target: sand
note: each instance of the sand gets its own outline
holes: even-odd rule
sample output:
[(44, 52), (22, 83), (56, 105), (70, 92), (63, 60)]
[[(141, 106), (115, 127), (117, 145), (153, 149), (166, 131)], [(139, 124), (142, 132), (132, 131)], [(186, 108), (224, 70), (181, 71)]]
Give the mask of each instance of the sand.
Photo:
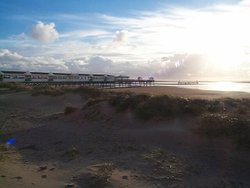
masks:
[(191, 89), (181, 88), (173, 86), (155, 86), (151, 87), (140, 87), (128, 88), (124, 88), (108, 89), (115, 92), (133, 92), (139, 94), (161, 95), (167, 95), (179, 97), (192, 98), (212, 99), (229, 97), (232, 98), (248, 98), (250, 97), (250, 93), (244, 92), (217, 91), (205, 90)]
[[(161, 121), (146, 121), (139, 120), (130, 112), (118, 113), (105, 101), (98, 103), (87, 108), (81, 109), (87, 101), (78, 94), (68, 93), (58, 97), (44, 96), (32, 96), (25, 92), (18, 93), (7, 91), (0, 93), (0, 130), (15, 130), (12, 134), (0, 136), (0, 142), (3, 146), (7, 137), (14, 137), (17, 141), (5, 151), (1, 151), (0, 170), (0, 187), (17, 188), (21, 187), (56, 188), (70, 187), (99, 188), (105, 187), (114, 188), (154, 188), (177, 187), (250, 187), (250, 161), (249, 157), (250, 151), (239, 149), (227, 139), (212, 139), (204, 138), (194, 134), (192, 130), (196, 123), (196, 118), (182, 117)], [(190, 90), (168, 87), (154, 87), (149, 88), (133, 88), (128, 90), (135, 92), (155, 94), (159, 91), (165, 94), (187, 97), (192, 96), (211, 98), (224, 96), (247, 97), (247, 93), (231, 93)], [(76, 111), (68, 115), (63, 114), (65, 106), (75, 107)], [(128, 89), (116, 89), (116, 91), (126, 90)]]

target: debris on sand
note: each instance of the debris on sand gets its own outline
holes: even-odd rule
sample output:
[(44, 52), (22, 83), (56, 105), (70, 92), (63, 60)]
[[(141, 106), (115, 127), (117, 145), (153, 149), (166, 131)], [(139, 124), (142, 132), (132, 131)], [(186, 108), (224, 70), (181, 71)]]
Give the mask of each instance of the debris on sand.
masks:
[(113, 163), (99, 163), (101, 164), (96, 164), (88, 167), (87, 170), (87, 172), (83, 173), (78, 177), (77, 182), (77, 186), (78, 184), (81, 188), (83, 186), (87, 188), (94, 187), (104, 187), (108, 185), (109, 183), (109, 181), (113, 171), (116, 167)]
[(40, 166), (38, 170), (39, 171), (43, 171), (47, 169), (47, 166), (45, 164), (44, 166)]

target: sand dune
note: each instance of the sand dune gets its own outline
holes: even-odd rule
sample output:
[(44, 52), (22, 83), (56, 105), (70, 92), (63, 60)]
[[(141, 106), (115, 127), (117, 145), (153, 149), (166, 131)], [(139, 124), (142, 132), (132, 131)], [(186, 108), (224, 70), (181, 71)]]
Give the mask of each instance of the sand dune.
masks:
[[(119, 113), (106, 101), (102, 101), (82, 109), (87, 100), (76, 94), (68, 93), (59, 97), (41, 96), (31, 96), (27, 93), (5, 93), (0, 95), (1, 112), (0, 121), (2, 130), (10, 126), (15, 132), (11, 134), (2, 134), (0, 139), (2, 147), (7, 137), (14, 137), (17, 141), (5, 151), (1, 151), (0, 170), (0, 187), (42, 187), (88, 187), (128, 187), (132, 188), (183, 187), (250, 187), (249, 179), (250, 169), (249, 151), (239, 149), (228, 139), (210, 139), (194, 134), (192, 130), (196, 122), (195, 118), (186, 116), (162, 121), (143, 121), (138, 119), (129, 111)], [(164, 89), (156, 87), (154, 88), (134, 88), (129, 90), (135, 92), (148, 92), (153, 94), (157, 91), (179, 96), (191, 96), (191, 90), (185, 90), (177, 88), (173, 89), (168, 87)], [(199, 91), (193, 91), (193, 96), (223, 97), (225, 93), (214, 93)], [(64, 108), (69, 104), (77, 109), (69, 115), (64, 114)], [(248, 95), (244, 93), (225, 94), (238, 97)], [(128, 89), (119, 89), (115, 91), (123, 91)]]

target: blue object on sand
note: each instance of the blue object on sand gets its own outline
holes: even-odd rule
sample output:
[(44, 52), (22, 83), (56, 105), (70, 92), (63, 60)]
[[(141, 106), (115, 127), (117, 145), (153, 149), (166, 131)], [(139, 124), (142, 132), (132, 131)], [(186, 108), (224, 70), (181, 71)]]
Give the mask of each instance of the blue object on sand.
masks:
[(11, 145), (15, 143), (16, 139), (15, 138), (11, 138), (7, 140), (6, 143), (7, 145)]

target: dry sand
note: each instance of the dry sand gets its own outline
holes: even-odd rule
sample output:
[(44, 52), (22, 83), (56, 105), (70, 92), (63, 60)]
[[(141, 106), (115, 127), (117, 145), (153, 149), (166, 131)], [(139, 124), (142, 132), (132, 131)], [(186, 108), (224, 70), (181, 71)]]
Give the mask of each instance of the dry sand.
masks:
[[(1, 151), (0, 170), (0, 188), (17, 188), (22, 187), (27, 188), (32, 187), (45, 188), (81, 187), (88, 188), (123, 188), (127, 187), (134, 188), (197, 187), (250, 187), (250, 166), (249, 151), (237, 149), (231, 142), (225, 139), (208, 139), (197, 136), (191, 131), (196, 122), (193, 118), (183, 117), (165, 121), (150, 121), (146, 122), (136, 119), (130, 112), (124, 113), (118, 113), (105, 101), (81, 110), (86, 101), (77, 94), (69, 93), (58, 97), (40, 96), (34, 97), (25, 92), (21, 93), (3, 92), (0, 96), (0, 129), (17, 130), (10, 137), (14, 137), (17, 141), (6, 151)], [(164, 93), (181, 96), (191, 96), (191, 90), (173, 89), (167, 86), (164, 90), (160, 87), (152, 88), (134, 88), (129, 91), (156, 93), (157, 89)], [(78, 108), (73, 114), (63, 115), (64, 108), (69, 105)], [(195, 91), (195, 96), (209, 96), (208, 92)], [(0, 138), (0, 142), (4, 144), (6, 136)], [(218, 97), (222, 96), (216, 92)], [(248, 94), (239, 94), (244, 96)], [(120, 91), (124, 89), (115, 90)]]

